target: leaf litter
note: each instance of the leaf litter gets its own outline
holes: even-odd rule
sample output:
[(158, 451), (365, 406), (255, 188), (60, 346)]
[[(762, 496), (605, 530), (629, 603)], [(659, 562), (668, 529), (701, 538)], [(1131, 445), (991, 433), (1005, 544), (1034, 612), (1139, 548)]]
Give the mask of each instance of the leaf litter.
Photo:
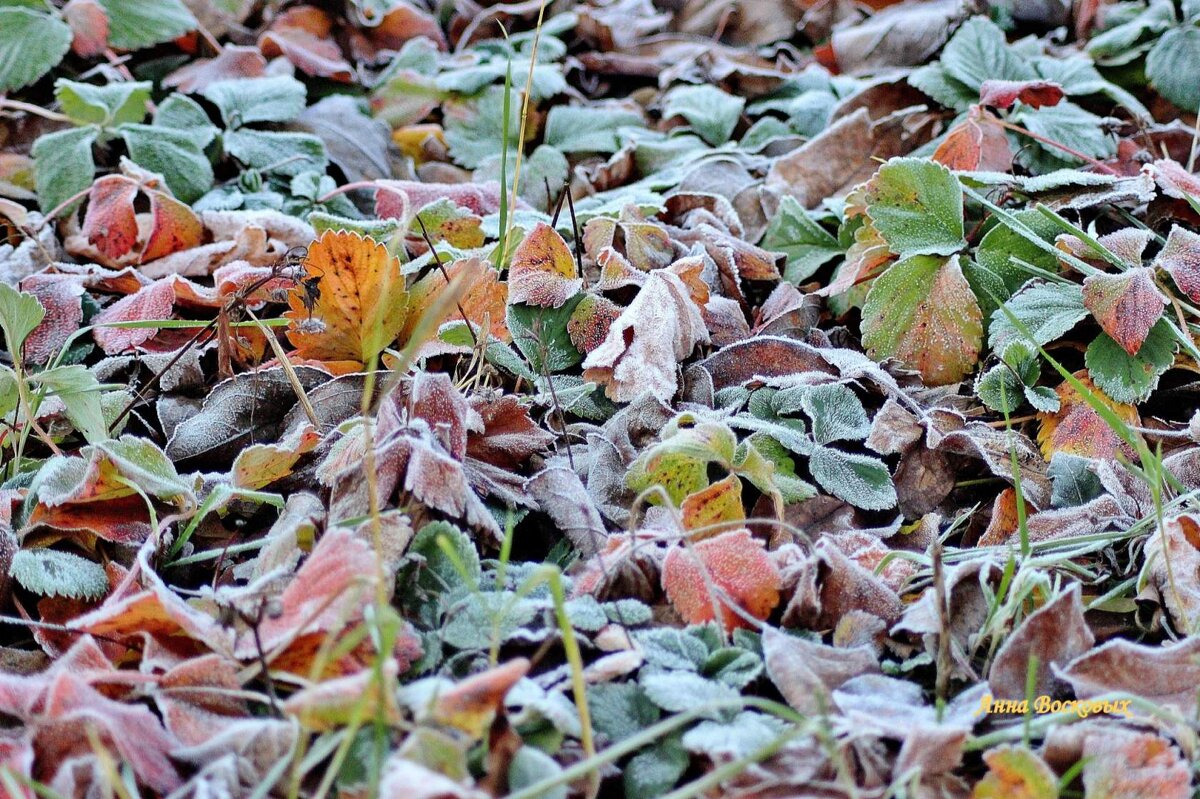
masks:
[(0, 7), (0, 705), (0, 782), (8, 796), (314, 797), (669, 796), (1184, 797), (1195, 792), (1197, 643), (1200, 623), (1199, 180), (1195, 169), (1199, 9), (1192, 3), (675, 3), (634, 0), (484, 5), (414, 0), (334, 4), (74, 0)]

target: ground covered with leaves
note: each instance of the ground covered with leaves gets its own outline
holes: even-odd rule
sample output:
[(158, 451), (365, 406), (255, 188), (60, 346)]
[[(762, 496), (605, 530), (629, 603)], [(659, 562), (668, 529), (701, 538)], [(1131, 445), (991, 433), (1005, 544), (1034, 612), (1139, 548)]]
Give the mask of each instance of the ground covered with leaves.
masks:
[(8, 797), (460, 799), (564, 797), (1192, 797), (1200, 750), (1200, 212), (1196, 108), (1200, 107), (1200, 2), (1180, 1), (597, 0), (488, 4), (470, 0), (349, 0), (316, 4), (253, 0), (0, 0), (0, 788)]

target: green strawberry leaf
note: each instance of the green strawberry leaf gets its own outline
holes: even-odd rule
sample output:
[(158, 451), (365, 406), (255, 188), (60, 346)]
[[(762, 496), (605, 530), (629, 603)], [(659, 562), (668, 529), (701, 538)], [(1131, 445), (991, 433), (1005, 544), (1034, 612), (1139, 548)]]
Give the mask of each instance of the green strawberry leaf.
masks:
[(0, 93), (23, 87), (38, 80), (60, 62), (69, 49), (72, 39), (71, 28), (58, 17), (25, 8), (0, 8)]
[(1160, 378), (1173, 364), (1177, 343), (1167, 320), (1160, 318), (1150, 330), (1136, 355), (1131, 355), (1108, 334), (1102, 332), (1088, 347), (1085, 354), (1085, 363), (1094, 384), (1117, 403), (1134, 404), (1145, 401), (1156, 387)]
[(154, 0), (150, 2), (143, 0), (98, 0), (109, 21), (108, 42), (113, 48), (123, 50), (135, 50), (149, 47), (178, 38), (195, 29), (199, 23), (181, 0)]
[[(58, 131), (44, 135), (37, 139), (31, 151), (35, 161), (35, 174), (39, 203), (43, 211), (47, 213), (74, 195), (87, 189), (92, 183), (95, 172), (95, 165), (92, 149), (100, 130), (92, 125)], [(81, 199), (72, 205), (76, 208)]]
[(914, 255), (951, 255), (965, 248), (962, 188), (949, 169), (935, 162), (914, 158), (896, 158), (883, 165), (869, 182), (866, 191), (867, 213), (876, 229), (886, 241), (891, 251), (903, 257)]

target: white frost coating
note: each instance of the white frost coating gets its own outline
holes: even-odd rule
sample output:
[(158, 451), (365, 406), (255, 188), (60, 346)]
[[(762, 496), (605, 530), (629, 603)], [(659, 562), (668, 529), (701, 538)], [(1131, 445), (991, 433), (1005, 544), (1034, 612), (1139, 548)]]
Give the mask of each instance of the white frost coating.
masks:
[(671, 400), (678, 388), (677, 365), (689, 356), (696, 344), (709, 342), (709, 333), (700, 312), (683, 280), (671, 270), (663, 269), (652, 272), (638, 295), (613, 323), (604, 342), (589, 354), (583, 364), (585, 379), (604, 384), (609, 399), (628, 403), (647, 391), (660, 400)]

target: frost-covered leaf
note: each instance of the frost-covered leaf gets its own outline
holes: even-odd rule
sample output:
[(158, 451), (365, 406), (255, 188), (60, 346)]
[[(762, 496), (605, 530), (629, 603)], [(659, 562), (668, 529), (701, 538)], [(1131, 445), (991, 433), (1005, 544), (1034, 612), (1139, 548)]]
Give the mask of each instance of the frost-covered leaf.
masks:
[(699, 706), (710, 703), (731, 702), (736, 701), (739, 695), (736, 689), (722, 683), (704, 678), (692, 672), (676, 671), (651, 674), (640, 680), (648, 698), (657, 706), (670, 713), (677, 713), (695, 709)]
[(226, 126), (230, 128), (237, 128), (246, 124), (260, 122), (286, 122), (297, 118), (305, 107), (306, 90), (303, 84), (289, 76), (235, 79), (215, 82), (204, 88), (200, 93), (217, 107)]
[(843, 384), (825, 384), (813, 387), (803, 393), (801, 401), (804, 411), (813, 421), (813, 436), (819, 444), (827, 444), (841, 440), (862, 440), (870, 433), (871, 426), (861, 401), (853, 391)]
[(921, 255), (908, 258), (892, 266), (874, 282), (863, 310), (863, 342), (871, 356), (878, 360), (893, 357), (919, 372), (929, 385), (943, 385), (958, 381), (973, 369), (979, 356), (982, 340), (982, 314), (973, 292), (964, 276), (957, 256), (947, 259)]
[[(563, 768), (549, 755), (532, 745), (524, 745), (513, 755), (508, 771), (508, 786), (511, 791), (518, 791), (547, 778), (561, 773)], [(542, 799), (566, 799), (568, 792), (567, 785), (560, 785), (538, 794)]]
[(780, 575), (775, 565), (767, 556), (762, 544), (745, 530), (737, 530), (700, 541), (690, 546), (670, 549), (664, 561), (662, 579), (664, 589), (673, 606), (687, 622), (695, 624), (714, 620), (719, 612), (722, 623), (730, 630), (748, 625), (747, 621), (729, 608), (727, 599), (709, 593), (708, 580), (746, 613), (755, 618), (764, 619), (779, 602)]
[(1157, 386), (1160, 378), (1173, 364), (1178, 343), (1167, 319), (1159, 319), (1150, 330), (1136, 355), (1131, 355), (1106, 333), (1099, 334), (1088, 347), (1085, 356), (1085, 363), (1093, 383), (1112, 399), (1120, 403), (1135, 404), (1145, 401)]
[(65, 597), (73, 599), (94, 599), (104, 596), (108, 590), (108, 580), (104, 568), (99, 564), (68, 552), (49, 549), (21, 549), (13, 557), (10, 569), (11, 576), (25, 589), (40, 596), (51, 597)]
[[(505, 134), (504, 105), (504, 91), (503, 87), (491, 86), (478, 97), (463, 101), (455, 101), (445, 105), (445, 136), (452, 156), (457, 163), (472, 169), (480, 166), (491, 157), (500, 155)], [(507, 121), (507, 139), (511, 147), (518, 139), (520, 127), (520, 101), (512, 100), (509, 104), (509, 115)]]
[(0, 7), (0, 93), (18, 89), (35, 81), (44, 75), (66, 55), (72, 40), (72, 33), (69, 26), (54, 15), (29, 8), (9, 7)]
[(1200, 235), (1176, 224), (1171, 230), (1166, 243), (1153, 262), (1153, 266), (1164, 270), (1169, 273), (1178, 288), (1194, 302), (1200, 301)]
[(620, 141), (616, 133), (619, 128), (629, 126), (641, 127), (643, 123), (641, 115), (630, 110), (602, 106), (598, 107), (557, 105), (550, 109), (546, 119), (545, 143), (564, 153), (614, 153), (620, 148)]
[(559, 308), (578, 292), (582, 285), (582, 280), (578, 275), (574, 256), (562, 236), (547, 224), (538, 223), (524, 238), (514, 252), (509, 267), (509, 302), (541, 307)]
[(1151, 330), (1160, 319), (1167, 300), (1154, 282), (1154, 270), (1144, 267), (1136, 267), (1117, 274), (1094, 274), (1085, 279), (1083, 287), (1083, 303), (1107, 334), (1131, 356), (1136, 356)]
[(55, 81), (55, 97), (62, 109), (76, 125), (94, 124), (107, 128), (127, 123), (139, 123), (146, 117), (146, 104), (150, 97), (152, 83), (146, 81), (114, 83), (101, 86), (62, 79)]
[(763, 249), (785, 253), (789, 257), (784, 273), (784, 279), (797, 285), (808, 278), (827, 262), (842, 254), (844, 250), (835, 237), (814, 221), (794, 197), (789, 195), (783, 198), (760, 243)]
[(611, 325), (605, 341), (588, 355), (584, 362), (584, 378), (602, 384), (609, 398), (619, 402), (630, 402), (646, 391), (664, 401), (671, 399), (678, 389), (678, 364), (690, 355), (696, 344), (709, 342), (709, 333), (688, 286), (676, 271), (664, 269), (652, 272), (634, 300)]
[[(1114, 459), (1119, 455), (1132, 458), (1131, 448), (1109, 424), (1087, 401), (1074, 386), (1065, 381), (1056, 389), (1060, 402), (1059, 411), (1052, 413), (1039, 413), (1038, 441), (1047, 460), (1059, 452), (1100, 459)], [(1114, 402), (1102, 392), (1097, 391), (1084, 371), (1074, 374), (1078, 381), (1121, 419), (1125, 425), (1140, 426), (1140, 420), (1136, 409), (1130, 405)]]
[[(1087, 316), (1089, 310), (1084, 306), (1082, 288), (1075, 284), (1038, 282), (1030, 283), (1005, 303), (1005, 307), (1020, 323), (1019, 327), (1011, 322), (1004, 310), (997, 310), (993, 315), (989, 333), (989, 342), (994, 352), (1002, 358), (1010, 346), (1019, 345), (1027, 348), (1032, 345), (1045, 345), (1061, 337)], [(1027, 331), (1032, 337), (1032, 342), (1025, 336)]]
[(33, 294), (22, 292), (7, 284), (0, 282), (0, 329), (3, 333), (5, 341), (10, 353), (17, 354), (29, 335), (38, 327), (45, 315), (45, 309)]
[(866, 186), (866, 210), (874, 226), (886, 241), (891, 251), (903, 257), (915, 255), (952, 255), (965, 247), (962, 190), (957, 180), (947, 168), (934, 162), (913, 158), (898, 158), (884, 164)]
[(626, 796), (662, 796), (671, 790), (686, 771), (690, 761), (687, 751), (683, 749), (675, 738), (668, 738), (635, 755), (624, 768), (623, 780)]
[(1191, 77), (1194, 66), (1200, 59), (1200, 30), (1191, 24), (1165, 32), (1151, 49), (1146, 58), (1146, 75), (1160, 94), (1180, 108), (1190, 112), (1200, 106), (1200, 88)]
[[(284, 315), (289, 319), (288, 338), (304, 357), (333, 361), (369, 362), (394, 340), (404, 326), (407, 310), (407, 296), (398, 261), (380, 244), (354, 233), (328, 231), (309, 248), (306, 261), (307, 270), (318, 277), (319, 295), (310, 312), (299, 287), (288, 294), (289, 310)], [(320, 329), (314, 329), (309, 320), (317, 320)]]
[(198, 23), (182, 0), (156, 0), (152, 3), (146, 3), (141, 0), (98, 0), (109, 20), (109, 42), (112, 47), (125, 50), (134, 50), (151, 46), (177, 38), (196, 28)]
[(869, 510), (880, 510), (894, 507), (897, 500), (896, 493), (889, 470), (883, 462), (875, 458), (854, 453), (848, 453), (828, 447), (820, 446), (815, 449), (810, 458), (809, 466), (814, 478), (825, 490), (857, 507)]
[[(95, 170), (92, 146), (100, 133), (93, 125), (56, 131), (39, 137), (35, 143), (31, 152), (35, 160), (36, 184), (39, 204), (44, 212), (49, 212), (91, 185)], [(77, 206), (78, 200), (71, 207)]]
[(1009, 745), (997, 747), (985, 752), (983, 756), (988, 772), (977, 785), (972, 794), (972, 799), (1058, 799), (1058, 777), (1038, 755), (1026, 748)]
[(679, 86), (668, 92), (664, 99), (663, 118), (682, 117), (708, 143), (715, 146), (723, 143), (730, 138), (745, 105), (745, 99), (729, 94), (710, 84), (692, 86)]

